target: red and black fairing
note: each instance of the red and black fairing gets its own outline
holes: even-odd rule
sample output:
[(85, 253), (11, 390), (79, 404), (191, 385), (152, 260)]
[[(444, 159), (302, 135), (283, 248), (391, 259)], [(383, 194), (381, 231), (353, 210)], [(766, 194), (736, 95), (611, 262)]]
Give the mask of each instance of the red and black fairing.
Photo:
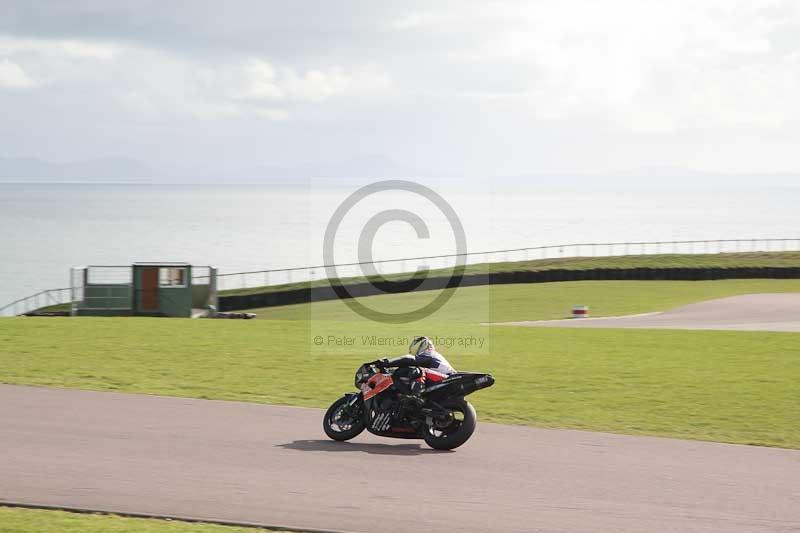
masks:
[(388, 372), (381, 372), (370, 365), (363, 365), (356, 374), (356, 383), (362, 394), (351, 397), (350, 402), (353, 407), (360, 400), (362, 404), (361, 416), (366, 429), (375, 435), (397, 438), (423, 438), (424, 423), (425, 418), (431, 416), (435, 404), (452, 397), (462, 397), (493, 384), (494, 380), (491, 375), (465, 372), (456, 373), (449, 376), (429, 369), (423, 369), (417, 380), (423, 383), (425, 387), (420, 396), (420, 403), (408, 402), (401, 395), (393, 374)]
[(420, 431), (402, 418), (399, 394), (394, 383), (393, 374), (377, 372), (360, 385), (363, 408), (362, 415), (364, 424), (367, 430), (376, 435), (397, 438), (422, 438)]

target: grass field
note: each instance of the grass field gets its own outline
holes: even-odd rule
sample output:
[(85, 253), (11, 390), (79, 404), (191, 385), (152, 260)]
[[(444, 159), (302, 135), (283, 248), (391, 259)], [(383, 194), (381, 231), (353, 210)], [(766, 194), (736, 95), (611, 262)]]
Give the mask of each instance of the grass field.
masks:
[(0, 507), (0, 533), (197, 533), (252, 533), (266, 530), (258, 529), (151, 519), (131, 518), (114, 515), (74, 513), (59, 511)]
[[(378, 356), (403, 354), (405, 337), (420, 332), (452, 339), (481, 339), (485, 344), (442, 349), (457, 369), (493, 372), (498, 384), (471, 397), (483, 420), (553, 427), (565, 427), (800, 448), (800, 403), (796, 392), (800, 373), (800, 336), (790, 333), (642, 330), (575, 330), (476, 326), (482, 321), (556, 318), (565, 314), (574, 303), (588, 303), (595, 314), (613, 315), (664, 309), (699, 300), (742, 293), (800, 291), (800, 280), (734, 280), (710, 282), (588, 282), (461, 288), (444, 308), (423, 322), (406, 325), (386, 325), (360, 319), (339, 301), (268, 309), (255, 321), (137, 318), (16, 318), (0, 320), (0, 382), (83, 388), (324, 407), (352, 386), (352, 375), (358, 364)], [(370, 297), (364, 303), (393, 309), (412, 305), (419, 294)], [(372, 337), (386, 340), (386, 345), (376, 346)]]
[[(572, 306), (579, 304), (590, 305), (592, 316), (610, 316), (666, 310), (698, 301), (759, 292), (800, 292), (800, 280), (720, 280), (709, 282), (662, 281), (589, 281), (483, 286), (447, 290), (454, 293), (451, 299), (431, 317), (427, 317), (421, 327), (430, 322), (475, 324), (479, 323), (564, 318), (570, 315)], [(269, 320), (354, 321), (362, 320), (341, 299), (322, 302), (247, 310)], [(432, 292), (419, 292), (375, 296), (358, 299), (365, 305), (383, 312), (404, 312), (418, 309), (433, 298)]]

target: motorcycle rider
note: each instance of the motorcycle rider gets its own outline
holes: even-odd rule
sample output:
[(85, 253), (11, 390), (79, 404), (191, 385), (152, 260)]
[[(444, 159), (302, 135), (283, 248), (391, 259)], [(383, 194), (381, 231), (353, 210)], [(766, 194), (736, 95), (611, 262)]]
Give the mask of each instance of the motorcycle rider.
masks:
[(443, 355), (437, 351), (432, 341), (427, 336), (417, 336), (412, 341), (409, 347), (408, 355), (405, 355), (391, 359), (382, 359), (373, 363), (381, 369), (390, 368), (397, 368), (393, 375), (402, 393), (404, 389), (412, 394), (410, 395), (418, 398), (425, 385), (425, 373), (419, 368), (425, 368), (436, 373), (440, 374), (444, 377), (457, 372)]

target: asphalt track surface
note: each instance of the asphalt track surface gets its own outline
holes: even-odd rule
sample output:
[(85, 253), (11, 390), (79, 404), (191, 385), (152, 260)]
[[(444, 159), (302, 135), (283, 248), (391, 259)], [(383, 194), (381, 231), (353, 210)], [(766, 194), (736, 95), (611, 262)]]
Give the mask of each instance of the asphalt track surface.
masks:
[(615, 532), (783, 532), (800, 530), (800, 451), (564, 430), (539, 429), (482, 423), (469, 443), (453, 452), (436, 452), (418, 441), (380, 439), (364, 433), (348, 444), (328, 441), (321, 430), (321, 410), (242, 403), (112, 393), (0, 385), (0, 502), (55, 506), (328, 530), (404, 532), (436, 531)]
[(800, 294), (794, 293), (754, 294), (729, 297), (692, 304), (664, 312), (616, 317), (511, 322), (500, 324), (505, 325), (540, 327), (666, 329), (766, 331), (783, 332), (800, 332)]

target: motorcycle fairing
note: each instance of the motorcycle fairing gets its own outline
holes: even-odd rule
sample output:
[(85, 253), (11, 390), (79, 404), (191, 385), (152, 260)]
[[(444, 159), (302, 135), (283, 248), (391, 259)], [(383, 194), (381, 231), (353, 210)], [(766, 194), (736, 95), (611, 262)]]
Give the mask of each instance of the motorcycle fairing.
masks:
[(392, 386), (393, 382), (392, 376), (387, 374), (377, 373), (371, 377), (363, 384), (361, 386), (364, 402), (376, 396), (387, 389)]

